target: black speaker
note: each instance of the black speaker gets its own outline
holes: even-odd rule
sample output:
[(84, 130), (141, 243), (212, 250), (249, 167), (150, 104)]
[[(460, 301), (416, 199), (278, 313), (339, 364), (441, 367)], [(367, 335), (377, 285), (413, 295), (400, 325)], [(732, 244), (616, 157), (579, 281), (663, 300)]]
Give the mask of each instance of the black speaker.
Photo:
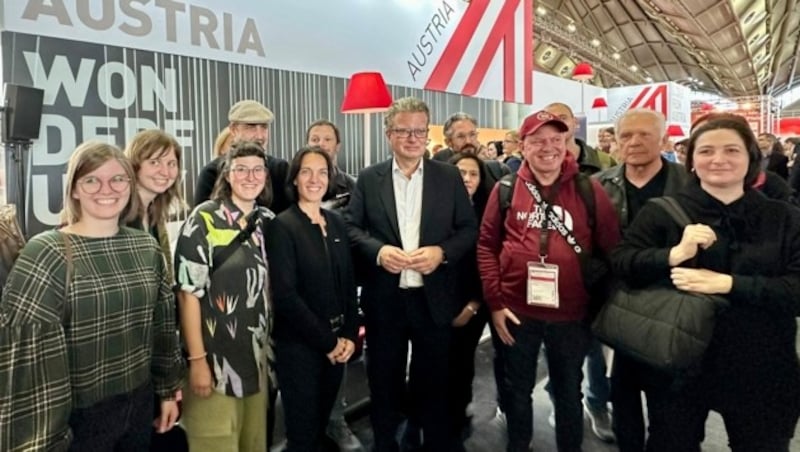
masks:
[(26, 86), (6, 84), (5, 89), (5, 102), (3, 136), (3, 142), (25, 142), (39, 138), (42, 113), (44, 90)]

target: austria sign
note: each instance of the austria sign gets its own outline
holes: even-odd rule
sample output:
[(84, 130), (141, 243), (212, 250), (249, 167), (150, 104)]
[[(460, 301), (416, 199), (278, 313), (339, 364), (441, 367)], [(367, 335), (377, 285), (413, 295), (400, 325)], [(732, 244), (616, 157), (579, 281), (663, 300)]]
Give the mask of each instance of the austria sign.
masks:
[(369, 0), (272, 0), (265, 2), (214, 0), (1, 0), (3, 4), (3, 30), (185, 56), (246, 65), (346, 78), (357, 71), (374, 70), (382, 72), (387, 82), (396, 85), (428, 89), (512, 102), (530, 103), (532, 99), (532, 3), (524, 0), (427, 0), (405, 1)]

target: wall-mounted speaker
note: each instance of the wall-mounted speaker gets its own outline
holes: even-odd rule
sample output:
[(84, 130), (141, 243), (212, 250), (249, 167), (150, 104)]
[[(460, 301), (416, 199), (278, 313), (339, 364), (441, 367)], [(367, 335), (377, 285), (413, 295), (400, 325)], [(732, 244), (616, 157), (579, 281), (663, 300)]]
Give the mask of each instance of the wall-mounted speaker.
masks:
[(44, 90), (21, 85), (5, 84), (5, 97), (3, 117), (3, 142), (27, 142), (39, 138), (42, 113)]

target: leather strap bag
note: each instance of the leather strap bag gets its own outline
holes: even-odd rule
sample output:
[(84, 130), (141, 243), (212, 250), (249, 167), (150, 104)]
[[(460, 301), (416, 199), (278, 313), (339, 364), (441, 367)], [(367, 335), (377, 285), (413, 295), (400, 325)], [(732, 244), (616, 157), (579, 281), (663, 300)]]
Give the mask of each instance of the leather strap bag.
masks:
[[(655, 286), (642, 289), (633, 289), (622, 284), (612, 293), (611, 297), (601, 310), (592, 325), (592, 331), (599, 340), (619, 352), (654, 367), (671, 372), (686, 372), (697, 368), (711, 339), (718, 312), (728, 306), (728, 299), (719, 295), (709, 295), (682, 291), (672, 286)], [(651, 200), (668, 212), (671, 218), (683, 228), (692, 221), (674, 198), (665, 197)]]

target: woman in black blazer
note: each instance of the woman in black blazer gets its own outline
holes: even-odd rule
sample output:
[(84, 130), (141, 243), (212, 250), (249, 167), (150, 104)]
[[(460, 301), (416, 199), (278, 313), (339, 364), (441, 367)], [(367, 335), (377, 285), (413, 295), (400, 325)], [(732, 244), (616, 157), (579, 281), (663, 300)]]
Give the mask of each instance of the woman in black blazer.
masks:
[(338, 214), (322, 209), (321, 202), (329, 187), (329, 176), (334, 173), (330, 157), (318, 146), (302, 148), (295, 156), (290, 166), (287, 182), (294, 203), (271, 222), (267, 240), (267, 252), (271, 263), (270, 271), (275, 319), (273, 334), (275, 339), (276, 367), (284, 408), (287, 440), (287, 452), (316, 451), (322, 447), (325, 428), (343, 375), (343, 364), (349, 360), (355, 349), (354, 342), (357, 333), (356, 312), (356, 291), (348, 237), (343, 220)]

